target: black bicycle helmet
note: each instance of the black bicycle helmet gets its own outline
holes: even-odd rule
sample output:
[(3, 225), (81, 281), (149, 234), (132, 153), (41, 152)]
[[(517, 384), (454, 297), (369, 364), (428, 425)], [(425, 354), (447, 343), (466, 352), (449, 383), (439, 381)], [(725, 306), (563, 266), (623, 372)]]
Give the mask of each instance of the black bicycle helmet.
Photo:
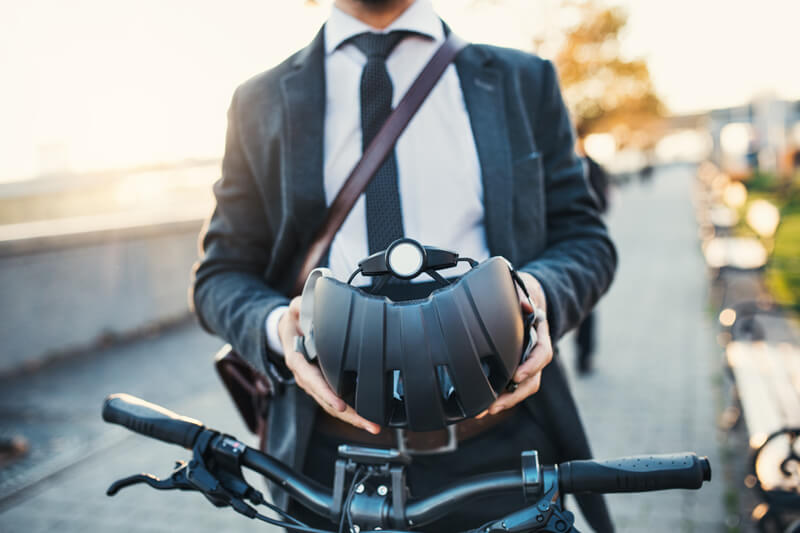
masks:
[[(526, 288), (505, 258), (493, 257), (479, 264), (449, 251), (423, 246), (410, 239), (400, 239), (384, 251), (365, 259), (347, 283), (336, 280), (327, 269), (316, 269), (309, 277), (303, 293), (301, 308), (301, 328), (306, 335), (298, 339), (297, 346), (309, 360), (317, 360), (325, 378), (335, 392), (365, 418), (381, 425), (420, 431), (430, 431), (481, 413), (508, 387), (515, 371), (536, 343), (534, 322), (537, 314), (523, 315), (516, 287)], [(442, 285), (424, 298), (407, 301), (396, 301), (378, 294), (390, 279), (409, 280), (425, 272)], [(436, 271), (455, 266), (460, 260), (472, 264), (472, 269), (454, 280), (446, 280)], [(380, 278), (372, 287), (359, 288), (350, 284), (357, 273)]]

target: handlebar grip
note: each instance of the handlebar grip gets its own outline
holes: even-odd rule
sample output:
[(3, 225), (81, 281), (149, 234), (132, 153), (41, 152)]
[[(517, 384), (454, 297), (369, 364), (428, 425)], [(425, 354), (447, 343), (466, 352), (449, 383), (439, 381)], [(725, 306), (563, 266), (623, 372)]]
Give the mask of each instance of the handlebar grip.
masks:
[(692, 452), (683, 454), (672, 454), (628, 457), (615, 460), (596, 461), (582, 460), (567, 462), (559, 465), (559, 485), (564, 493), (578, 493), (587, 492), (602, 493), (639, 492), (672, 489), (699, 489), (705, 481), (711, 481), (711, 469), (707, 458), (698, 456)]
[(120, 393), (108, 396), (103, 404), (102, 417), (107, 422), (120, 425), (140, 434), (191, 449), (197, 437), (205, 427), (201, 422), (175, 413), (164, 408), (128, 394)]

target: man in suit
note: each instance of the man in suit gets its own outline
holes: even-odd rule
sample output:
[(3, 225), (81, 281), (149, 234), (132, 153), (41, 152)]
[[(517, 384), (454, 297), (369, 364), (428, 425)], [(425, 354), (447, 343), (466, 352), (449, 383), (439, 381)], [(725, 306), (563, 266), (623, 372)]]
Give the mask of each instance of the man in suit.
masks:
[[(458, 423), (458, 450), (415, 457), (408, 473), (412, 494), (420, 497), (441, 487), (443, 482), (484, 471), (519, 467), (519, 451), (538, 447), (545, 463), (590, 457), (589, 447), (563, 373), (550, 344), (576, 325), (609, 286), (616, 266), (616, 255), (573, 149), (573, 135), (552, 64), (529, 54), (490, 46), (468, 45), (445, 72), (334, 239), (327, 262), (337, 276), (348, 275), (362, 257), (386, 244), (387, 236), (400, 234), (480, 260), (495, 255), (506, 257), (521, 273), (537, 305), (547, 311), (536, 350), (515, 375), (516, 392), (504, 394), (479, 418)], [(214, 185), (217, 206), (202, 236), (204, 255), (196, 266), (192, 299), (203, 327), (222, 337), (261, 372), (276, 368), (294, 377), (297, 383), (280, 388), (270, 411), (267, 452), (330, 486), (336, 444), (343, 442), (396, 446), (391, 433), (360, 417), (329, 389), (318, 369), (293, 350), (293, 338), (298, 332), (298, 301), (286, 297), (328, 206), (382, 119), (380, 109), (396, 103), (449, 32), (426, 0), (336, 0), (332, 15), (311, 44), (276, 67), (239, 86), (231, 103), (222, 178)], [(431, 532), (471, 528), (523, 504), (518, 498), (493, 498), (430, 527)], [(602, 497), (584, 496), (578, 502), (597, 531), (613, 531)], [(408, 436), (412, 447), (427, 447), (436, 439), (427, 435)], [(303, 519), (313, 524), (330, 526), (305, 513)], [(276, 501), (285, 507), (288, 498), (275, 492)]]

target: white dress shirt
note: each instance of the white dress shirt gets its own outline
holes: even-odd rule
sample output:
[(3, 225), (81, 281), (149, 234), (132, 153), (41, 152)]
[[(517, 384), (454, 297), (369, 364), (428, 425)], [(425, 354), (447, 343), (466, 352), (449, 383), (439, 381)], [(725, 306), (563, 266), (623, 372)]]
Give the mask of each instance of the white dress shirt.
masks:
[[(479, 162), (469, 119), (455, 66), (450, 65), (395, 144), (400, 198), (405, 236), (424, 244), (452, 250), (479, 261), (489, 258), (484, 225), (483, 191)], [(360, 99), (360, 77), (367, 58), (347, 39), (364, 32), (388, 32), (396, 30), (408, 30), (425, 35), (407, 37), (398, 44), (385, 62), (393, 85), (393, 107), (397, 104), (445, 38), (442, 23), (428, 0), (417, 0), (386, 29), (377, 30), (334, 7), (324, 29), (326, 92), (324, 147), (324, 186), (327, 206), (331, 203), (362, 154)], [(332, 242), (328, 265), (338, 279), (346, 280), (368, 252), (365, 198), (362, 194)], [(266, 323), (268, 344), (272, 350), (282, 354), (277, 325), (287, 307), (279, 307), (269, 315)], [(443, 273), (450, 276), (458, 272), (454, 269)]]

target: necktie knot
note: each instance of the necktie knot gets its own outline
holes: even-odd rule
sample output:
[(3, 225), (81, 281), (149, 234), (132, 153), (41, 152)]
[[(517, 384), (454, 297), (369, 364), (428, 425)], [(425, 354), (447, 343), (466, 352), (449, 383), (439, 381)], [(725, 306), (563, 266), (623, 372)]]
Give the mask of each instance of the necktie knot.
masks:
[(414, 33), (409, 31), (398, 31), (383, 34), (379, 33), (369, 32), (362, 33), (353, 37), (348, 41), (353, 43), (368, 59), (372, 59), (376, 58), (385, 61), (394, 48), (406, 37)]

